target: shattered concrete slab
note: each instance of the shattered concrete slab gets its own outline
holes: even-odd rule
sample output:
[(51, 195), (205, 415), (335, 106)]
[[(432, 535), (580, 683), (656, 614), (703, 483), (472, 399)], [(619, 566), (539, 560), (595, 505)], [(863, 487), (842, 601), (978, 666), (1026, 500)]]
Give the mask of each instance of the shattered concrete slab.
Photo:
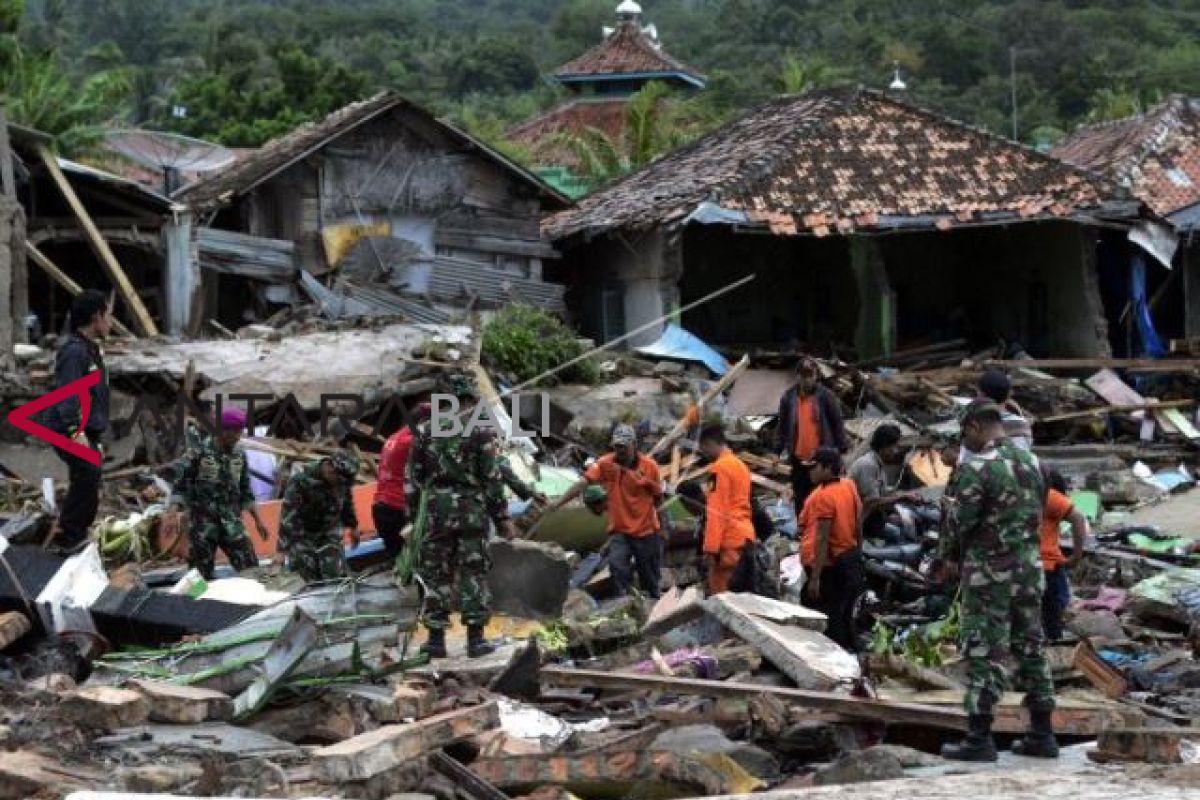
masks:
[(704, 592), (700, 586), (695, 585), (685, 588), (673, 587), (664, 592), (652, 609), (642, 631), (643, 637), (655, 637), (675, 628), (688, 624), (703, 617), (705, 612), (704, 601)]
[(181, 381), (189, 361), (193, 361), (199, 384), (206, 387), (200, 397), (212, 401), (215, 395), (266, 393), (280, 398), (291, 393), (302, 408), (319, 408), (321, 395), (390, 389), (420, 346), (431, 340), (442, 341), (449, 360), (454, 363), (471, 352), (471, 328), (463, 326), (415, 325), (389, 325), (376, 330), (362, 329), (295, 335), (273, 342), (260, 339), (248, 340), (191, 341), (170, 344), (152, 341), (138, 341), (125, 346), (124, 351), (105, 356), (113, 376), (163, 374)]
[(493, 610), (519, 617), (531, 619), (559, 618), (569, 590), (571, 571), (566, 552), (557, 544), (520, 540), (497, 540), (490, 543), (488, 549), (491, 566), (488, 575)]
[(802, 689), (829, 690), (849, 683), (862, 676), (858, 660), (812, 627), (826, 623), (824, 615), (806, 608), (749, 594), (724, 593), (708, 598), (704, 607), (727, 628), (745, 641), (759, 649), (763, 656)]
[[(34, 752), (21, 750), (16, 752), (7, 752), (0, 755), (0, 798), (27, 798), (37, 796), (49, 796), (43, 793), (69, 791), (85, 787), (88, 777), (87, 772), (77, 767), (72, 774), (65, 772), (64, 766), (58, 761)], [(93, 781), (100, 782), (103, 776), (96, 773)]]
[(700, 755), (710, 753), (721, 753), (728, 756), (752, 776), (766, 783), (774, 783), (782, 778), (780, 766), (775, 757), (761, 748), (747, 742), (736, 742), (730, 739), (719, 729), (711, 725), (686, 725), (672, 728), (659, 735), (651, 745), (651, 749), (668, 751), (684, 755)]
[(112, 735), (96, 739), (95, 744), (102, 748), (112, 748), (140, 753), (148, 757), (157, 753), (176, 751), (207, 753), (229, 756), (275, 758), (295, 758), (303, 754), (301, 750), (288, 742), (248, 728), (218, 722), (184, 726), (152, 724), (117, 730)]

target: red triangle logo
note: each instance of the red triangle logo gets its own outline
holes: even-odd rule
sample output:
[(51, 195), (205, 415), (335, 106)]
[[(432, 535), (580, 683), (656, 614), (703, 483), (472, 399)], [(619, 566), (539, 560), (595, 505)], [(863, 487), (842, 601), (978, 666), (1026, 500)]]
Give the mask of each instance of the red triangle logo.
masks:
[(102, 375), (100, 370), (94, 370), (87, 375), (28, 403), (13, 409), (6, 418), (14, 427), (98, 467), (101, 465), (102, 457), (100, 452), (49, 429), (33, 421), (32, 416), (71, 397), (78, 397), (81, 405), (80, 430), (84, 428), (90, 413), (91, 400), (90, 389), (99, 383)]

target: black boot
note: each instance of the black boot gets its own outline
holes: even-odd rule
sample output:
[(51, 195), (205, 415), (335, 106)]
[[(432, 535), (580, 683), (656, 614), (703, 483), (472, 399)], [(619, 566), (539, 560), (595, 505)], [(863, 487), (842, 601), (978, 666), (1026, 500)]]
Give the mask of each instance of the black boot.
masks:
[(942, 757), (954, 760), (976, 762), (989, 762), (997, 760), (997, 752), (991, 733), (993, 715), (989, 714), (973, 714), (968, 717), (969, 727), (967, 736), (959, 744), (944, 744), (941, 749)]
[(1049, 758), (1057, 758), (1059, 754), (1059, 748), (1052, 728), (1052, 716), (1053, 706), (1040, 705), (1036, 707), (1029, 707), (1030, 721), (1030, 730), (1022, 739), (1015, 741), (1011, 749), (1014, 754), (1030, 757)]
[(468, 631), (468, 641), (467, 654), (469, 658), (476, 658), (490, 654), (496, 651), (496, 645), (485, 638), (482, 626), (469, 626)]
[(447, 653), (445, 641), (445, 630), (428, 630), (428, 640), (420, 647), (420, 652), (426, 654), (432, 659), (443, 659), (447, 657)]

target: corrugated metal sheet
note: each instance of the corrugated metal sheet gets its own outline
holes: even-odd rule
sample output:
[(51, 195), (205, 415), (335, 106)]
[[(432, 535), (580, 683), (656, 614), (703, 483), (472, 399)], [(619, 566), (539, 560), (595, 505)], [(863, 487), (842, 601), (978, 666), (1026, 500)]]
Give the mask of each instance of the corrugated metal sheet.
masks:
[(357, 286), (341, 281), (336, 290), (326, 287), (306, 271), (301, 271), (301, 285), (325, 315), (331, 318), (354, 316), (400, 316), (409, 321), (421, 323), (440, 324), (449, 321), (449, 314), (403, 297), (384, 287), (374, 286)]
[(515, 303), (525, 303), (561, 313), (565, 308), (563, 297), (566, 288), (561, 285), (523, 277), (489, 268), (479, 263), (444, 256), (419, 261), (406, 267), (391, 283), (398, 290), (406, 293), (426, 295), (438, 301), (461, 303), (474, 296), (486, 307), (496, 308)]
[(292, 241), (257, 237), (226, 230), (200, 227), (197, 231), (197, 239), (200, 263), (203, 268), (222, 273), (233, 274), (273, 283), (289, 283), (295, 280), (297, 273), (294, 254), (295, 246)]

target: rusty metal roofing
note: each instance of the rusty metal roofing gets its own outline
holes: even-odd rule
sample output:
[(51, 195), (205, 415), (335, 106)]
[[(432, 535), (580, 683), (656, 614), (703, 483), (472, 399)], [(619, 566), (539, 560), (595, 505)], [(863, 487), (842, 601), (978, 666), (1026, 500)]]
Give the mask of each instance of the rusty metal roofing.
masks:
[(634, 76), (677, 76), (702, 86), (704, 79), (703, 73), (668, 54), (647, 36), (637, 21), (627, 21), (619, 24), (616, 30), (602, 41), (578, 57), (562, 65), (553, 74), (559, 80), (572, 78), (627, 75)]
[(548, 217), (542, 228), (552, 239), (619, 228), (645, 228), (682, 222), (704, 204), (714, 204), (736, 216), (780, 234), (830, 234), (913, 225), (939, 228), (990, 221), (1066, 217), (1085, 212), (1125, 216), (1138, 208), (1115, 183), (1021, 145), (871, 90), (842, 88), (777, 99), (579, 201), (576, 208)]
[(1082, 128), (1051, 151), (1053, 155), (1078, 166), (1104, 174), (1130, 190), (1157, 213), (1164, 216), (1200, 201), (1200, 100), (1173, 95), (1167, 101), (1143, 114), (1112, 122)]
[(565, 208), (572, 202), (532, 173), (458, 128), (436, 117), (426, 109), (393, 92), (382, 92), (370, 98), (350, 104), (334, 112), (322, 120), (304, 125), (285, 135), (269, 142), (240, 158), (228, 167), (183, 188), (174, 196), (196, 210), (207, 210), (227, 203), (273, 177), (290, 166), (365, 123), (395, 109), (402, 108), (425, 119), (440, 129), (466, 150), (475, 150), (516, 178), (530, 185), (550, 208)]

